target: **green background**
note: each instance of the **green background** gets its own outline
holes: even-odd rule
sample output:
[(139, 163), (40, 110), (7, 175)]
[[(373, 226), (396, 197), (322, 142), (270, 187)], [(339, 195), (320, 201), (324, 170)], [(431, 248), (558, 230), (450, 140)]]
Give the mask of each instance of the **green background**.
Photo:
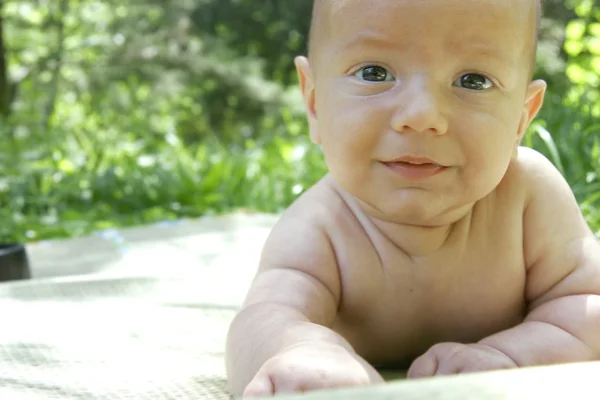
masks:
[[(324, 174), (325, 166), (318, 148), (309, 143), (292, 57), (305, 52), (311, 1), (249, 0), (140, 0), (133, 2), (110, 0), (0, 0), (0, 173), (0, 236), (3, 241), (34, 241), (48, 238), (83, 235), (95, 230), (172, 219), (212, 215), (242, 208), (267, 212), (280, 212)], [(564, 1), (546, 0), (536, 76), (547, 80), (550, 88), (543, 111), (528, 133), (524, 143), (545, 153), (567, 178), (592, 229), (600, 233), (600, 7), (592, 0)]]

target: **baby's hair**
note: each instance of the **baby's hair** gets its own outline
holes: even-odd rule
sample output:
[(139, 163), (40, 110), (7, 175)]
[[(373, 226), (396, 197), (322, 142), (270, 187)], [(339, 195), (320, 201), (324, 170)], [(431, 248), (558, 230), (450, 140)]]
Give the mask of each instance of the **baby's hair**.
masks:
[[(332, 6), (335, 2), (335, 0), (314, 0), (310, 28), (308, 38), (308, 56), (311, 61), (314, 57), (314, 48), (315, 46), (314, 39), (317, 35), (315, 33), (315, 29), (326, 29), (325, 24), (319, 24), (317, 20), (323, 16), (323, 11), (320, 9), (325, 6)], [(535, 0), (536, 6), (536, 15), (534, 36), (532, 45), (531, 66), (530, 76), (532, 76), (535, 68), (539, 36), (542, 14), (542, 4), (543, 0)]]

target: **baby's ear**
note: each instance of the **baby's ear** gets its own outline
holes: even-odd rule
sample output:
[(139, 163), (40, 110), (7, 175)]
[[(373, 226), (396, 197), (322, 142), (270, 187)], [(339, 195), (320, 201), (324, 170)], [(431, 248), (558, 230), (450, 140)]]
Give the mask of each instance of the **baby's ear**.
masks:
[(516, 156), (517, 151), (520, 144), (531, 123), (538, 113), (542, 106), (547, 86), (546, 82), (542, 80), (535, 80), (530, 83), (527, 89), (526, 97), (517, 134), (517, 138), (513, 155)]
[(315, 91), (314, 76), (311, 69), (309, 60), (303, 56), (299, 56), (295, 58), (295, 63), (299, 80), (300, 87), (304, 100), (309, 126), (311, 140), (316, 144), (320, 144), (321, 140), (318, 132), (317, 121), (317, 117), (315, 105)]

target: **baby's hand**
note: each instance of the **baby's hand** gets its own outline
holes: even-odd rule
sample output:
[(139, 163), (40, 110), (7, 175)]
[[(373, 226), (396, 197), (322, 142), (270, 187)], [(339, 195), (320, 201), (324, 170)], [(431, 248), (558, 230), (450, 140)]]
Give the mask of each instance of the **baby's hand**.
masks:
[(319, 389), (365, 385), (384, 381), (371, 365), (357, 355), (338, 345), (318, 342), (307, 342), (290, 347), (269, 360), (262, 366), (253, 379), (246, 387), (243, 395), (244, 397), (267, 396), (284, 393), (301, 392)]
[(516, 363), (510, 358), (500, 351), (489, 346), (481, 344), (440, 343), (431, 347), (428, 351), (413, 362), (408, 372), (408, 378), (428, 377), (436, 375), (443, 375), (512, 368), (517, 367)]

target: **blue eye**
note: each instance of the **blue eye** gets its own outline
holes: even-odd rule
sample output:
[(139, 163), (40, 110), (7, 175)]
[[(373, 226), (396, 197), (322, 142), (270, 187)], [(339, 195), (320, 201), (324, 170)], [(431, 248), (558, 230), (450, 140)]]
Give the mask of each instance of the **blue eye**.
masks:
[(491, 80), (480, 74), (470, 73), (471, 74), (466, 74), (457, 79), (454, 83), (455, 86), (458, 86), (469, 90), (480, 91), (486, 90), (494, 87), (495, 85)]
[(355, 73), (355, 76), (369, 82), (390, 82), (395, 80), (393, 76), (384, 68), (379, 66), (369, 66), (362, 68)]

